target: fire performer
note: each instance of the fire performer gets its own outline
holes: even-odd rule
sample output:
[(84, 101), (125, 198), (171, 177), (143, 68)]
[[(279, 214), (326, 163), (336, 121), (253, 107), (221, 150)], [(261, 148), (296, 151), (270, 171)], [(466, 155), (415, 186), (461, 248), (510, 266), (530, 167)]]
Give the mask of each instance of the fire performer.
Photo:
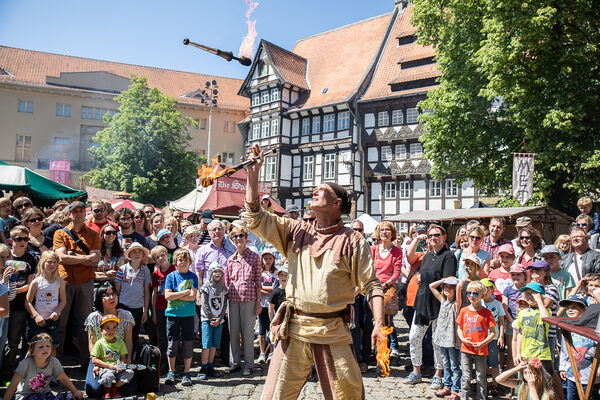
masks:
[(354, 303), (354, 286), (367, 297), (374, 316), (374, 328), (371, 338), (374, 348), (377, 337), (381, 335), (383, 320), (383, 294), (381, 285), (375, 274), (368, 244), (362, 235), (343, 225), (341, 215), (349, 212), (351, 207), (349, 193), (338, 184), (326, 182), (318, 186), (313, 195), (311, 205), (317, 220), (309, 222), (278, 217), (261, 210), (259, 201), (258, 182), (259, 173), (263, 160), (259, 147), (255, 144), (250, 159), (257, 161), (247, 166), (248, 173), (246, 199), (246, 219), (249, 229), (272, 245), (289, 259), (288, 282), (286, 288), (286, 300), (280, 307), (271, 323), (271, 331), (278, 343), (271, 362), (261, 399), (296, 399), (310, 374), (314, 362), (325, 399), (360, 399), (365, 397), (361, 374), (354, 352), (350, 331), (346, 322), (349, 317), (349, 305)]

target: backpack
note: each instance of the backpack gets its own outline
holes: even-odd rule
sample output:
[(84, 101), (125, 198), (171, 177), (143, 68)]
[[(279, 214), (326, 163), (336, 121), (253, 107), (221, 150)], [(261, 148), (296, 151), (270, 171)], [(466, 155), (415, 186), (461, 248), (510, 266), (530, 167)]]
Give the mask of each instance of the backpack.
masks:
[(138, 378), (138, 387), (137, 392), (145, 394), (151, 392), (158, 392), (160, 384), (160, 377), (161, 353), (158, 347), (145, 343), (144, 343), (139, 345), (134, 353), (133, 362), (136, 364), (141, 364), (147, 367), (144, 369), (135, 371)]

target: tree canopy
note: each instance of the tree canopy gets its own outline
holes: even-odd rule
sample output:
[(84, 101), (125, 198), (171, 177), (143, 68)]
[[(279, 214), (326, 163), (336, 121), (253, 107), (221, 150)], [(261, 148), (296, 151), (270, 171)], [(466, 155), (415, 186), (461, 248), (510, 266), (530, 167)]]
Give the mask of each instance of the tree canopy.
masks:
[(427, 156), (434, 164), (432, 173), (437, 177), (452, 175), (460, 180), (473, 179), (476, 185), (488, 193), (499, 189), (511, 189), (512, 151), (537, 153), (535, 165), (537, 190), (543, 193), (551, 206), (574, 210), (577, 195), (600, 195), (600, 135), (600, 9), (595, 2), (585, 1), (565, 2), (553, 0), (416, 0), (412, 22), (418, 27), (418, 42), (435, 47), (437, 61), (442, 72), (439, 88), (430, 92), (420, 107), (432, 111), (421, 116), (426, 132), (422, 137)]
[(131, 75), (131, 84), (127, 90), (120, 93), (115, 99), (120, 105), (118, 112), (114, 115), (105, 114), (104, 119), (110, 125), (96, 134), (93, 146), (89, 149), (97, 166), (84, 176), (94, 186), (112, 190), (125, 190), (132, 193), (135, 198), (142, 202), (162, 205), (168, 200), (173, 200), (193, 189), (197, 172), (197, 155), (189, 150), (191, 138), (186, 131), (196, 121), (182, 117), (176, 107), (177, 100), (162, 94), (157, 88), (148, 89), (146, 77)]

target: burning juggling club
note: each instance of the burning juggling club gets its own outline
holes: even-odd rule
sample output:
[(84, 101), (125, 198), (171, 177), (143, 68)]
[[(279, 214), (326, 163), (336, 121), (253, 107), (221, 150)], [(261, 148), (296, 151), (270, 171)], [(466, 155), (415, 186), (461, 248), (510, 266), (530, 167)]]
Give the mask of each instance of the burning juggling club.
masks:
[(237, 60), (239, 63), (245, 66), (249, 66), (253, 63), (251, 59), (243, 56), (239, 57), (235, 57), (231, 51), (224, 51), (200, 44), (190, 41), (187, 37), (183, 41), (183, 45), (191, 45), (200, 49), (211, 53), (230, 61), (233, 59)]
[[(222, 171), (213, 176), (206, 177), (200, 179), (200, 185), (203, 187), (207, 187), (211, 185), (215, 180), (220, 178), (229, 176), (248, 165), (255, 163), (258, 160), (256, 159), (252, 160), (247, 160), (240, 163)], [(276, 153), (276, 149), (272, 149), (264, 152), (264, 156), (271, 154)]]

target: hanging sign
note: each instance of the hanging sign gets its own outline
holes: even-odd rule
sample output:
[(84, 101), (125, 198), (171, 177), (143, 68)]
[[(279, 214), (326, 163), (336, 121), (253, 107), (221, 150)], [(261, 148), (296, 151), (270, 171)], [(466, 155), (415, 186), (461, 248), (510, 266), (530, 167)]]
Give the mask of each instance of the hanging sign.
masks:
[(534, 159), (535, 155), (534, 153), (513, 153), (513, 166), (512, 189), (512, 195), (521, 205), (525, 205), (531, 198), (533, 194)]

